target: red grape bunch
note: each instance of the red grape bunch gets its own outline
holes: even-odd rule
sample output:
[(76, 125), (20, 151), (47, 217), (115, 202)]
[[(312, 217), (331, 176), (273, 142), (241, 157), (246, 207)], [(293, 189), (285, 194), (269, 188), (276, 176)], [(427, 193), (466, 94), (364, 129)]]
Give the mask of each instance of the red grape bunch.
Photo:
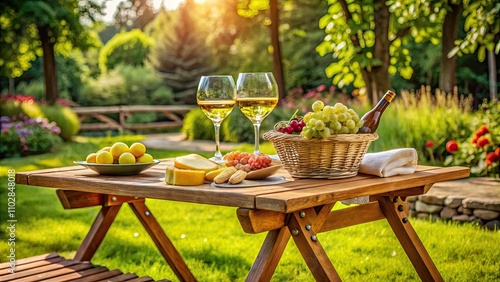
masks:
[(279, 128), (276, 130), (279, 132), (288, 134), (299, 133), (302, 131), (302, 130), (306, 125), (301, 116), (297, 116), (293, 118), (287, 123), (284, 122), (280, 124)]

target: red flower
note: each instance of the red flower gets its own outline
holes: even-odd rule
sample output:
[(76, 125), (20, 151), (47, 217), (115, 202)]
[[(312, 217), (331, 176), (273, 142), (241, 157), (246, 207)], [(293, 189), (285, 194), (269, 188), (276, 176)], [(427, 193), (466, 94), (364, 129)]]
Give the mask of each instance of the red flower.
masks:
[(477, 141), (477, 146), (481, 147), (481, 148), (489, 144), (490, 142), (488, 138), (484, 136), (480, 136)]
[(486, 159), (487, 163), (488, 161), (492, 163), (497, 161), (500, 160), (500, 157), (499, 156), (494, 153), (496, 152), (491, 152), (486, 155)]
[(425, 147), (428, 148), (432, 148), (436, 145), (435, 144), (432, 140), (428, 140), (427, 142), (426, 140)]
[(495, 152), (491, 152), (486, 155), (486, 164), (487, 166), (491, 166), (494, 162), (496, 162), (500, 160), (500, 156), (498, 156)]
[(446, 143), (446, 151), (449, 153), (453, 153), (457, 151), (458, 151), (459, 147), (458, 148), (458, 144), (455, 140), (451, 140)]
[(471, 141), (472, 144), (476, 144), (478, 139), (478, 136), (476, 135), (475, 134)]
[(475, 133), (476, 136), (479, 137), (484, 135), (489, 132), (489, 131), (486, 125), (482, 125)]
[(497, 155), (500, 159), (500, 147), (497, 147), (494, 153), (496, 154), (494, 155)]

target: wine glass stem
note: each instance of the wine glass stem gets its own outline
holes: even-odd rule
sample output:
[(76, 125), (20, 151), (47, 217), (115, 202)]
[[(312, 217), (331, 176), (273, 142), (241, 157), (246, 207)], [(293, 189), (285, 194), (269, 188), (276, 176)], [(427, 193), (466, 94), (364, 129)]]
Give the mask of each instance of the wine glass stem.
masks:
[(216, 148), (214, 157), (217, 159), (222, 159), (222, 155), (220, 149), (220, 123), (214, 123), (215, 134), (215, 138)]
[(260, 143), (259, 145), (260, 139), (260, 123), (255, 123), (254, 126), (255, 136), (255, 140), (254, 144), (255, 144), (254, 150), (254, 154), (259, 154), (260, 152)]

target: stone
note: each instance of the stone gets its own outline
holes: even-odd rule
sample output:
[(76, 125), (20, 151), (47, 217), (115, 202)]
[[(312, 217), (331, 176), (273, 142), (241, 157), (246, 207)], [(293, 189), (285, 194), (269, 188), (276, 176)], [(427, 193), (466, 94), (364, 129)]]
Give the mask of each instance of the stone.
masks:
[(408, 206), (409, 210), (415, 210), (415, 206), (416, 206), (415, 202), (408, 202)]
[(456, 196), (448, 196), (444, 201), (444, 205), (450, 208), (457, 208), (462, 205), (462, 200), (463, 202), (464, 197)]
[(500, 199), (484, 199), (467, 198), (462, 201), (464, 208), (477, 209), (484, 209), (496, 211), (500, 211)]
[(408, 202), (416, 202), (418, 200), (418, 196), (407, 196), (406, 199)]
[(478, 224), (479, 224), (479, 221), (482, 220), (478, 218), (472, 215), (472, 216), (469, 217), (470, 222), (472, 222)]
[(410, 211), (409, 209), (409, 216), (412, 217), (416, 218), (417, 216), (417, 212), (415, 210), (411, 209)]
[(447, 196), (435, 195), (430, 195), (424, 194), (426, 195), (422, 195), (418, 196), (418, 200), (427, 204), (436, 205), (444, 205), (444, 200), (446, 197)]
[(430, 219), (431, 215), (428, 213), (419, 212), (418, 214), (417, 212), (415, 217), (419, 219)]
[(500, 230), (500, 220), (493, 220), (491, 221), (490, 221), (483, 225), (483, 226), (492, 231)]
[(500, 216), (500, 212), (496, 211), (489, 210), (483, 209), (474, 209), (473, 214), (475, 216), (482, 219), (487, 220), (492, 220), (496, 219)]
[(457, 215), (452, 217), (453, 222), (454, 221), (467, 222), (469, 221), (469, 216), (464, 214), (460, 214), (462, 215)]
[(458, 212), (456, 208), (445, 207), (441, 210), (440, 215), (440, 217), (444, 219), (451, 219), (453, 216), (458, 215)]
[(438, 205), (428, 204), (423, 202), (419, 200), (419, 201), (416, 202), (416, 206), (415, 208), (417, 212), (423, 212), (432, 214), (437, 213), (438, 213), (442, 210), (443, 206), (442, 205)]
[(466, 215), (471, 215), (473, 214), (473, 210), (471, 209), (464, 208), (463, 206), (459, 206), (461, 207), (457, 207), (459, 208), (457, 209), (459, 213), (468, 214)]

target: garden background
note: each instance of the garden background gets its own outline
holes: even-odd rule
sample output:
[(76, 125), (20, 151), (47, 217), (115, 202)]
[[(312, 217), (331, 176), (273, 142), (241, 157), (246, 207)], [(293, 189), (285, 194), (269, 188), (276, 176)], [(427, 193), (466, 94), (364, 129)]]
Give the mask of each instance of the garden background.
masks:
[[(200, 76), (211, 74), (230, 74), (236, 77), (239, 72), (272, 71), (280, 84), (280, 104), (264, 122), (261, 133), (270, 129), (277, 121), (288, 120), (297, 109), (304, 115), (316, 99), (328, 104), (343, 103), (355, 109), (360, 115), (369, 110), (388, 89), (395, 89), (397, 97), (384, 115), (378, 132), (380, 139), (370, 145), (370, 152), (402, 147), (415, 147), (419, 154), (419, 163), (443, 166), (460, 165), (471, 167), (471, 176), (499, 177), (500, 163), (500, 107), (498, 100), (499, 4), (494, 1), (420, 1), (224, 0), (184, 1), (174, 10), (154, 10), (150, 2), (143, 0), (122, 1), (118, 7), (112, 23), (103, 23), (101, 2), (49, 0), (45, 1), (1, 1), (0, 6), (0, 77), (2, 125), (0, 151), (0, 166), (2, 207), (6, 206), (6, 184), (8, 169), (23, 170), (71, 165), (73, 160), (83, 160), (87, 154), (118, 140), (130, 142), (144, 139), (151, 133), (184, 132), (188, 139), (214, 140), (212, 123), (197, 108), (185, 115), (183, 128), (171, 130), (83, 132), (79, 130), (80, 122), (71, 108), (75, 106), (144, 105), (195, 105), (196, 89)], [(56, 251), (64, 253), (75, 249), (93, 217), (89, 211), (62, 211), (52, 193), (18, 185), (18, 205), (23, 221), (18, 236), (25, 245), (19, 255)], [(415, 227), (424, 240), (431, 240), (430, 252), (447, 249), (448, 253), (435, 263), (452, 282), (454, 273), (459, 273), (457, 281), (498, 279), (498, 252), (492, 242), (498, 242), (498, 231), (486, 234), (473, 223), (466, 225), (420, 222)], [(245, 239), (236, 253), (220, 247), (224, 243), (211, 237), (215, 241), (207, 246), (197, 241), (184, 247), (199, 250), (188, 254), (188, 263), (201, 280), (238, 280), (255, 256), (245, 253)], [(131, 261), (123, 261), (101, 254), (96, 260), (130, 271), (148, 273), (149, 257), (155, 255), (154, 246), (129, 237), (122, 225), (111, 237), (130, 241)], [(417, 279), (408, 266), (379, 268), (375, 264), (359, 269), (338, 269), (354, 280), (377, 278), (406, 281)], [(221, 133), (223, 142), (253, 143), (252, 125), (236, 108), (222, 124)], [(203, 207), (215, 215), (209, 221), (200, 216), (207, 230), (219, 236), (236, 236), (211, 228), (210, 222), (232, 218), (231, 211)], [(301, 260), (292, 259), (277, 275), (284, 279), (294, 274), (307, 279)], [(387, 226), (376, 224), (365, 229), (349, 229), (331, 240), (347, 239), (351, 234), (384, 234)], [(355, 256), (362, 250), (352, 242), (341, 256), (350, 266), (356, 264), (363, 258)], [(127, 123), (145, 123), (162, 120), (155, 112), (128, 116)], [(155, 278), (173, 277), (167, 268), (156, 261)], [(177, 151), (153, 150), (154, 157), (169, 157), (186, 153)], [(455, 238), (442, 242), (433, 237), (434, 231)], [(383, 250), (372, 250), (378, 262), (387, 259)], [(470, 259), (467, 269), (460, 269), (456, 261)], [(481, 242), (471, 248), (464, 235)], [(265, 153), (274, 153), (273, 145), (263, 143)], [(208, 267), (217, 278), (201, 276)], [(128, 224), (129, 211), (125, 211), (122, 224)], [(1, 209), (2, 226), (5, 224), (6, 210)], [(174, 226), (174, 232), (181, 232), (183, 226)], [(173, 204), (176, 209), (184, 209), (183, 204)], [(2, 227), (0, 235), (5, 239), (6, 233)], [(143, 243), (147, 250), (138, 252)], [(165, 208), (159, 203), (155, 203), (159, 210)], [(452, 251), (453, 246), (467, 246)], [(111, 249), (120, 245), (109, 243)], [(260, 244), (258, 239), (249, 244)]]

